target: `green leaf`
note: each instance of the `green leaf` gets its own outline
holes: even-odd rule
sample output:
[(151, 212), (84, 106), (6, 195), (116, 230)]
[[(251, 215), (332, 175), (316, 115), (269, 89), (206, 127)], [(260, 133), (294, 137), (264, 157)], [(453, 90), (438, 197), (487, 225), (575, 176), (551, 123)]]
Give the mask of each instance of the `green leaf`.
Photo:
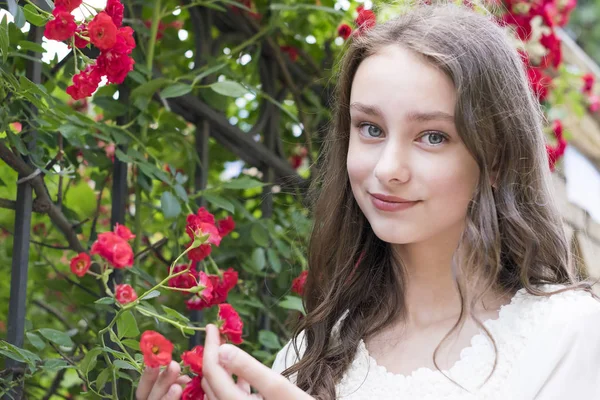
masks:
[(234, 206), (232, 203), (225, 199), (217, 195), (210, 193), (203, 193), (203, 197), (210, 203), (216, 206), (224, 209), (230, 212), (230, 213), (234, 213)]
[(16, 27), (20, 29), (22, 29), (25, 25), (26, 21), (24, 13), (22, 7), (18, 6), (20, 7), (17, 7), (16, 15), (14, 15), (14, 22)]
[(187, 193), (181, 184), (176, 184), (174, 187), (175, 191), (177, 195), (182, 201), (186, 202), (188, 201), (188, 197)]
[(261, 187), (265, 185), (263, 182), (248, 177), (244, 177), (223, 183), (222, 187), (229, 189), (250, 189), (258, 187)]
[(24, 349), (20, 348), (9, 343), (3, 340), (0, 340), (0, 352), (1, 352), (11, 358), (21, 362), (26, 362), (31, 365), (35, 365), (35, 362), (41, 361), (40, 357), (36, 354)]
[(257, 245), (263, 247), (267, 247), (269, 244), (269, 233), (259, 221), (252, 225), (251, 232), (251, 236)]
[(38, 330), (40, 334), (50, 341), (58, 345), (63, 346), (70, 347), (74, 346), (74, 344), (70, 337), (66, 333), (56, 330), (48, 328), (43, 328)]
[(144, 294), (143, 296), (143, 300), (146, 300), (154, 298), (160, 296), (161, 292), (158, 290), (154, 290), (147, 294)]
[(66, 360), (56, 358), (52, 358), (45, 361), (44, 365), (44, 369), (49, 372), (55, 372), (62, 369), (71, 367), (70, 366)]
[(95, 367), (97, 357), (102, 353), (102, 349), (100, 347), (96, 347), (91, 350), (87, 352), (85, 356), (82, 360), (79, 365), (80, 370), (87, 376), (90, 370), (91, 370)]
[(164, 191), (161, 196), (161, 208), (164, 216), (169, 219), (176, 218), (182, 212), (181, 206), (179, 202), (175, 196), (169, 191)]
[(279, 306), (286, 309), (295, 310), (299, 311), (305, 314), (305, 311), (302, 303), (302, 299), (300, 297), (288, 295), (283, 300), (279, 302)]
[(146, 83), (135, 88), (131, 93), (131, 97), (143, 96), (147, 97), (151, 97), (156, 91), (169, 84), (170, 80), (162, 77), (150, 81)]
[(179, 97), (189, 93), (192, 91), (192, 86), (187, 84), (180, 83), (176, 83), (167, 87), (161, 91), (161, 96), (164, 98), (170, 98)]
[(126, 337), (137, 337), (140, 333), (137, 324), (136, 320), (131, 311), (127, 311), (122, 314), (117, 321), (117, 325), (118, 337), (120, 339)]
[(107, 305), (116, 303), (115, 302), (115, 299), (111, 297), (103, 297), (93, 302), (96, 304), (107, 304)]
[(44, 341), (37, 335), (31, 332), (26, 332), (26, 336), (31, 344), (39, 350), (43, 350), (44, 349), (46, 345)]
[(265, 268), (266, 264), (265, 252), (263, 248), (256, 248), (252, 253), (251, 259), (253, 264), (258, 271), (262, 271)]
[(140, 351), (140, 349), (139, 342), (135, 340), (129, 339), (125, 339), (121, 341), (123, 345), (132, 349), (136, 351)]
[(215, 82), (209, 86), (212, 90), (222, 95), (232, 97), (240, 97), (250, 92), (246, 88), (239, 83), (234, 81), (222, 81), (220, 82)]
[[(23, 9), (24, 15), (27, 21), (33, 25), (40, 27), (45, 25), (47, 21), (31, 4), (26, 4)], [(42, 53), (46, 51), (41, 51)]]
[(277, 253), (274, 249), (268, 247), (267, 252), (267, 258), (273, 270), (273, 271), (278, 273), (281, 272), (281, 267), (282, 269), (281, 263), (279, 257)]
[(0, 21), (0, 51), (2, 55), (3, 62), (6, 63), (8, 58), (9, 43), (8, 22), (8, 18), (5, 13)]
[(103, 389), (108, 380), (112, 375), (112, 366), (108, 368), (107, 368), (101, 372), (98, 376), (96, 380), (96, 386), (98, 390), (99, 390)]
[(32, 42), (24, 40), (22, 40), (17, 43), (21, 48), (21, 50), (27, 50), (39, 53), (43, 53), (42, 54), (46, 52), (45, 48), (39, 44)]
[(191, 320), (189, 318), (183, 315), (177, 311), (173, 309), (166, 306), (162, 305), (162, 308), (167, 315), (174, 318), (179, 321), (182, 322), (187, 323)]
[(14, 17), (15, 17), (17, 13), (18, 5), (16, 0), (7, 0), (8, 8), (9, 13)]
[(217, 72), (223, 68), (227, 65), (226, 63), (222, 63), (217, 65), (216, 65), (209, 68), (198, 74), (194, 79), (192, 83), (193, 87), (197, 82), (210, 75), (216, 72)]
[(265, 330), (260, 330), (259, 333), (258, 339), (260, 344), (269, 349), (277, 349), (281, 348), (281, 345), (277, 336), (274, 332), (269, 331)]
[(139, 367), (134, 365), (127, 361), (121, 360), (115, 360), (114, 363), (113, 363), (115, 367), (119, 369), (134, 370), (138, 371), (139, 369)]

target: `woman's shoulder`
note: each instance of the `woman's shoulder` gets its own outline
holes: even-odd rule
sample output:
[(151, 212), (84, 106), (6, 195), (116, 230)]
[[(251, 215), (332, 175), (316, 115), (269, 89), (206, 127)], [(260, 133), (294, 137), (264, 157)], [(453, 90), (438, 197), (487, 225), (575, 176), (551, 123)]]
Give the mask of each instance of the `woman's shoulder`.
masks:
[(548, 284), (535, 286), (546, 295), (541, 295), (529, 293), (526, 289), (519, 290), (512, 300), (508, 310), (513, 317), (522, 320), (530, 320), (538, 325), (543, 324), (552, 324), (569, 323), (582, 320), (589, 316), (595, 316), (600, 317), (600, 301), (590, 292), (581, 288), (575, 288), (571, 289), (563, 285), (553, 285)]
[(281, 374), (283, 371), (297, 363), (302, 357), (306, 347), (304, 331), (301, 331), (295, 339), (293, 338), (279, 351), (272, 366), (273, 370)]

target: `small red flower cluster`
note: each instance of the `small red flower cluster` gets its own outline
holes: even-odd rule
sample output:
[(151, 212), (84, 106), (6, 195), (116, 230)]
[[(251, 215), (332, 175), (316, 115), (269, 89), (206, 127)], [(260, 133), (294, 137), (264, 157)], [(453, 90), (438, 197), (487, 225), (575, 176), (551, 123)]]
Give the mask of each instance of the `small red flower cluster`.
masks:
[[(154, 368), (164, 365), (168, 365), (172, 360), (173, 344), (160, 333), (153, 331), (146, 331), (141, 335), (140, 346), (140, 350), (143, 354), (144, 362), (147, 366)], [(204, 392), (201, 386), (203, 374), (203, 356), (204, 350), (203, 346), (195, 346), (192, 350), (184, 352), (180, 355), (184, 365), (188, 366), (192, 372), (196, 374), (186, 386), (181, 397), (182, 399), (195, 400), (204, 398)], [(234, 344), (241, 344), (243, 341), (242, 337), (243, 323), (234, 308), (229, 304), (220, 304), (217, 323), (221, 335)]]
[(590, 112), (597, 112), (600, 108), (600, 97), (594, 94), (593, 90), (595, 82), (595, 76), (591, 73), (587, 73), (582, 77), (584, 85), (582, 91), (587, 98), (588, 104), (588, 108)]
[[(121, 268), (133, 266), (133, 252), (131, 247), (127, 241), (136, 237), (127, 227), (117, 223), (113, 232), (108, 232), (100, 233), (97, 239), (92, 245), (90, 254), (98, 254), (116, 268)], [(70, 268), (73, 273), (82, 278), (88, 271), (91, 265), (91, 257), (86, 253), (80, 253), (70, 260)]]
[(303, 146), (296, 146), (293, 151), (289, 159), (290, 164), (291, 164), (294, 169), (298, 169), (301, 166), (304, 159), (308, 154), (308, 150)]
[(354, 31), (351, 26), (345, 23), (340, 24), (337, 29), (337, 34), (345, 40), (346, 40), (351, 36), (353, 32), (357, 35), (363, 33), (372, 28), (376, 25), (376, 16), (374, 12), (370, 9), (365, 9), (363, 5), (359, 5), (356, 10), (358, 14), (354, 22), (357, 27), (358, 28)]
[[(226, 302), (229, 292), (237, 285), (238, 279), (238, 273), (230, 267), (228, 270), (223, 272), (222, 276), (216, 275), (207, 275), (202, 272), (198, 273), (200, 284), (208, 288), (193, 295), (191, 298), (186, 301), (187, 308), (191, 310), (200, 310), (214, 306)], [(203, 280), (203, 276), (207, 278), (207, 280)], [(190, 273), (195, 274), (192, 270)]]
[(567, 143), (563, 136), (563, 128), (562, 124), (560, 120), (554, 120), (552, 127), (552, 131), (557, 141), (557, 145), (553, 146), (546, 144), (546, 148), (548, 155), (550, 171), (554, 171), (555, 169), (556, 162), (563, 156), (567, 146)]
[(91, 96), (98, 86), (103, 76), (107, 77), (108, 83), (121, 84), (132, 69), (135, 62), (130, 55), (136, 46), (132, 27), (122, 27), (123, 13), (124, 7), (120, 0), (109, 0), (104, 10), (96, 15), (89, 23), (84, 22), (78, 26), (71, 12), (82, 4), (82, 0), (58, 0), (52, 13), (55, 18), (46, 24), (44, 34), (46, 38), (59, 41), (72, 40), (74, 45), (78, 48), (86, 47), (90, 42), (102, 51), (94, 64), (89, 65), (82, 71), (73, 77), (73, 84), (67, 88), (67, 93), (76, 100)]
[[(177, 20), (174, 21), (170, 23), (164, 23), (163, 21), (159, 21), (158, 28), (156, 36), (156, 40), (160, 40), (164, 37), (164, 33), (167, 28), (172, 28), (176, 30), (179, 30), (183, 28), (183, 21)], [(145, 19), (144, 24), (147, 28), (151, 28), (152, 22), (152, 20), (146, 20)]]
[[(544, 101), (548, 94), (548, 87), (551, 83), (551, 77), (543, 71), (547, 68), (558, 68), (562, 61), (561, 43), (555, 31), (556, 27), (562, 27), (567, 23), (571, 12), (576, 5), (576, 0), (557, 1), (551, 0), (532, 1), (514, 0), (505, 0), (507, 12), (500, 17), (500, 23), (512, 26), (520, 40), (527, 42), (539, 37), (539, 43), (545, 48), (546, 52), (541, 58), (533, 60), (527, 57), (528, 77), (540, 101)], [(541, 26), (533, 23), (536, 19), (541, 20)]]
[(292, 284), (291, 291), (301, 296), (303, 296), (304, 292), (304, 288), (306, 283), (306, 280), (308, 275), (308, 271), (306, 270), (301, 272), (301, 274), (292, 281)]
[(188, 214), (186, 222), (186, 231), (191, 240), (187, 247), (191, 247), (196, 237), (200, 237), (209, 234), (208, 243), (203, 244), (189, 251), (187, 256), (193, 261), (201, 261), (210, 255), (213, 245), (219, 246), (222, 238), (232, 232), (235, 228), (235, 224), (231, 216), (228, 217), (215, 223), (214, 215), (209, 212), (202, 206), (195, 214)]
[(136, 237), (134, 236), (128, 228), (117, 223), (113, 232), (104, 232), (98, 235), (97, 239), (92, 245), (90, 254), (97, 254), (106, 260), (116, 268), (118, 269), (133, 266), (133, 251), (130, 245), (127, 241)]

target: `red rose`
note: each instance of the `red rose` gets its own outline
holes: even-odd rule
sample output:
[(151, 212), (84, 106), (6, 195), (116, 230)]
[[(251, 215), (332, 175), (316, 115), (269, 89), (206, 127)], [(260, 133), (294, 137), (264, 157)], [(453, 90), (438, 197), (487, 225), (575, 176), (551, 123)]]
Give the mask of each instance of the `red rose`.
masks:
[(87, 36), (88, 32), (87, 31), (87, 25), (88, 24), (84, 23), (77, 27), (74, 38), (75, 40), (75, 46), (78, 48), (85, 48), (89, 43), (89, 41), (80, 37), (79, 35)]
[(110, 263), (116, 268), (122, 268), (133, 265), (133, 252), (130, 246), (125, 239), (122, 238), (113, 232), (106, 232), (99, 234), (97, 240), (93, 243), (90, 254), (98, 254)]
[(583, 93), (587, 94), (591, 94), (595, 81), (595, 76), (591, 73), (586, 73), (582, 78), (584, 85), (582, 89)]
[(140, 349), (143, 355), (144, 361), (147, 366), (154, 368), (164, 365), (168, 365), (172, 360), (173, 344), (160, 333), (153, 331), (146, 331), (141, 335), (140, 345)]
[(82, 4), (82, 0), (57, 0), (54, 2), (55, 8), (64, 8), (67, 12), (71, 12), (77, 8)]
[(118, 302), (122, 304), (126, 304), (132, 302), (136, 300), (138, 296), (133, 287), (127, 284), (118, 284), (115, 288), (115, 297)]
[(75, 100), (79, 100), (90, 96), (94, 93), (102, 79), (101, 73), (95, 65), (89, 65), (86, 69), (73, 77), (73, 85), (69, 86), (65, 91)]
[(243, 323), (240, 318), (238, 313), (235, 310), (230, 304), (219, 304), (219, 309), (218, 316), (221, 321), (219, 331), (224, 336), (230, 341), (235, 344), (240, 344), (243, 342), (242, 335), (243, 327)]
[(120, 84), (124, 81), (128, 73), (133, 70), (133, 68), (135, 61), (125, 53), (118, 53), (112, 50), (101, 53), (101, 54), (96, 60), (98, 67), (107, 78), (109, 83)]
[(308, 273), (307, 269), (306, 271), (302, 271), (300, 275), (293, 280), (292, 285), (292, 292), (296, 293), (301, 296), (304, 294), (304, 288), (306, 281)]
[(230, 290), (236, 286), (238, 281), (238, 272), (230, 268), (224, 272), (222, 278), (218, 275), (209, 275), (207, 276), (212, 286), (212, 299), (200, 298), (195, 296), (185, 302), (188, 309), (200, 310), (211, 307), (215, 305), (220, 304), (226, 301)]
[(221, 237), (223, 237), (227, 235), (232, 232), (235, 228), (235, 223), (232, 217), (230, 216), (229, 216), (226, 218), (218, 221), (217, 224), (218, 231)]
[(136, 235), (132, 234), (132, 233), (129, 228), (125, 226), (118, 223), (116, 223), (114, 230), (115, 234), (116, 234), (120, 237), (128, 241), (129, 240), (133, 239)]
[(104, 12), (112, 18), (113, 22), (116, 27), (120, 27), (122, 24), (124, 9), (124, 7), (120, 0), (108, 0)]
[[(212, 246), (208, 244), (203, 244), (198, 247), (194, 248), (187, 253), (188, 258), (192, 261), (196, 261), (198, 262), (202, 261), (211, 254), (212, 250)], [(186, 247), (190, 247), (193, 243), (194, 242), (190, 242)]]
[(63, 41), (73, 37), (77, 28), (77, 25), (74, 20), (74, 16), (63, 8), (58, 7), (53, 10), (54, 19), (48, 22), (45, 27), (44, 36), (48, 39), (59, 41)]
[(169, 287), (185, 289), (188, 289), (196, 286), (196, 280), (199, 273), (189, 265), (184, 264), (180, 264), (173, 267), (172, 273), (177, 273), (187, 269), (189, 269), (189, 272), (175, 277), (170, 279), (168, 283)]
[(89, 269), (91, 265), (91, 259), (87, 253), (80, 253), (71, 259), (70, 264), (70, 268), (73, 273), (80, 277), (84, 276)]
[(544, 74), (540, 68), (532, 67), (528, 67), (527, 70), (528, 77), (534, 92), (540, 101), (544, 101), (548, 95), (548, 89), (551, 83), (551, 77)]
[(358, 15), (355, 21), (361, 32), (370, 29), (376, 25), (376, 17), (373, 11), (364, 9), (362, 5), (357, 8)]
[(348, 24), (344, 23), (340, 25), (337, 30), (338, 36), (342, 37), (345, 40), (349, 38), (352, 33), (352, 29)]
[(552, 128), (553, 133), (556, 138), (562, 138), (563, 136), (563, 126), (561, 120), (557, 120), (559, 119), (553, 121)]
[(128, 26), (119, 28), (115, 45), (111, 50), (112, 53), (119, 54), (130, 54), (136, 46), (133, 36), (134, 30)]
[(292, 46), (286, 45), (280, 47), (280, 50), (285, 53), (287, 53), (290, 58), (292, 62), (296, 62), (298, 58), (298, 49)]
[(106, 12), (99, 12), (88, 25), (88, 29), (90, 40), (95, 46), (102, 50), (107, 50), (115, 46), (118, 30), (111, 17)]
[(195, 377), (188, 383), (183, 391), (181, 399), (184, 400), (193, 400), (204, 399), (205, 393), (201, 386), (201, 382), (202, 378), (200, 377)]
[(203, 361), (203, 354), (204, 348), (200, 345), (194, 347), (191, 351), (187, 351), (182, 353), (181, 358), (184, 364), (190, 367), (193, 372), (199, 375), (202, 375)]

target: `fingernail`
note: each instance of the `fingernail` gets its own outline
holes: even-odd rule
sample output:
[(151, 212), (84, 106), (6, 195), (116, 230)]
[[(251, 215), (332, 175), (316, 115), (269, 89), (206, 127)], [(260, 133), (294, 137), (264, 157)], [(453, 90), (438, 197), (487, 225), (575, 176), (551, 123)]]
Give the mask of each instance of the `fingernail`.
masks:
[(225, 344), (226, 345), (221, 345), (219, 349), (219, 360), (224, 363), (227, 363), (232, 359), (235, 349), (233, 346)]

